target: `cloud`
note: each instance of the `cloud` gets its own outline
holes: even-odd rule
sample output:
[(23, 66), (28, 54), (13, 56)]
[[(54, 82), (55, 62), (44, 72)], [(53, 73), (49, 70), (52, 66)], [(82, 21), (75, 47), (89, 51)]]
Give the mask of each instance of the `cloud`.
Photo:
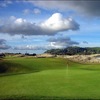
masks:
[(73, 41), (68, 37), (60, 37), (56, 38), (54, 37), (47, 40), (48, 43), (47, 44), (39, 45), (30, 45), (18, 46), (13, 49), (18, 50), (45, 50), (54, 49), (58, 49), (59, 48), (60, 49), (68, 47), (68, 46), (79, 45), (79, 43), (75, 41)]
[(84, 44), (88, 44), (88, 42), (87, 41), (83, 41)]
[(1, 0), (0, 3), (0, 7), (7, 7), (7, 5), (12, 4), (12, 0)]
[(65, 18), (67, 19), (63, 18), (62, 14), (58, 13), (56, 13), (54, 14), (47, 20), (41, 24), (42, 25), (40, 26), (46, 30), (56, 31), (57, 32), (69, 30), (78, 30), (79, 28), (79, 24), (75, 22), (72, 18)]
[(6, 40), (2, 39), (0, 39), (0, 49), (5, 50), (11, 48), (10, 46), (6, 45)]
[(71, 30), (74, 31), (79, 29), (79, 25), (76, 21), (71, 18), (65, 18), (61, 15), (63, 14), (58, 13), (54, 13), (56, 14), (53, 14), (50, 18), (43, 22), (39, 24), (33, 23), (34, 22), (29, 22), (26, 20), (21, 18), (17, 18), (13, 16), (11, 16), (8, 20), (2, 21), (1, 20), (0, 27), (0, 33), (7, 33), (11, 35), (16, 35), (14, 34), (20, 35), (18, 34), (27, 35), (53, 35), (59, 32)]
[(48, 39), (48, 43), (49, 42), (51, 47), (54, 48), (65, 48), (69, 46), (78, 45), (79, 45), (79, 43), (75, 41), (73, 41), (68, 37), (62, 37), (54, 38), (55, 37)]
[(37, 8), (32, 9), (34, 10), (26, 9), (24, 9), (23, 12), (25, 15), (30, 14), (37, 14), (35, 15), (40, 14), (41, 14), (41, 10)]
[(5, 44), (6, 40), (2, 39), (0, 39), (0, 45)]
[[(51, 9), (65, 11), (72, 10), (82, 15), (94, 16), (100, 17), (100, 10), (99, 12), (100, 6), (100, 1), (98, 0), (41, 0), (43, 1), (39, 0), (24, 0), (18, 1), (20, 0), (14, 0), (17, 2), (31, 3), (32, 4), (38, 8), (38, 7), (40, 8), (47, 9)], [(13, 3), (15, 1), (11, 0), (4, 0), (0, 1), (0, 7), (6, 7), (8, 5)], [(26, 13), (28, 12), (26, 11), (25, 11)], [(38, 12), (37, 10), (36, 12)]]
[(23, 35), (22, 34), (21, 39), (28, 39)]
[(29, 9), (25, 9), (24, 11), (23, 9), (23, 13), (26, 15), (30, 13), (30, 10)]
[(26, 45), (24, 46), (18, 46), (14, 47), (14, 50), (46, 50), (48, 48), (46, 46), (42, 46), (30, 45)]
[(5, 50), (12, 48), (10, 47), (12, 46), (5, 45), (0, 45), (0, 49)]
[(81, 14), (81, 15), (96, 16), (100, 17), (100, 1), (98, 0), (86, 0), (88, 1), (84, 0), (55, 0), (49, 1), (51, 0), (45, 0), (41, 1), (39, 0), (35, 1), (27, 0), (27, 2), (31, 3), (36, 6), (39, 7), (46, 9), (52, 9), (61, 10), (65, 11), (72, 10)]
[(35, 23), (29, 22), (24, 19), (20, 18), (17, 18), (13, 16), (11, 17), (7, 20), (3, 21), (2, 22), (0, 25), (0, 33), (7, 33), (11, 35), (17, 35), (15, 34), (20, 35), (18, 34), (27, 35), (40, 35), (40, 31), (41, 33), (42, 31), (40, 27), (41, 26), (36, 25)]
[(36, 8), (34, 10), (33, 8), (33, 13), (36, 14), (41, 14), (41, 10)]

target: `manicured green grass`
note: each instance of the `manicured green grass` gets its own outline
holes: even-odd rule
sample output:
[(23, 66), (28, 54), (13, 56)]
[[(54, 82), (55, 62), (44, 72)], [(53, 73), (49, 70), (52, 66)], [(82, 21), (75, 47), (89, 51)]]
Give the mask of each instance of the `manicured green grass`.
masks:
[[(89, 64), (81, 64), (69, 61), (65, 59), (57, 58), (13, 58), (11, 57), (9, 58), (4, 59), (6, 60), (0, 61), (1, 66), (2, 65), (4, 65), (4, 63), (10, 63), (10, 65), (8, 64), (9, 67), (14, 67), (12, 71), (5, 72), (1, 77), (0, 75), (0, 98), (3, 99), (23, 99), (46, 100), (57, 100), (76, 99), (100, 99), (100, 65), (98, 64), (91, 65)], [(14, 70), (15, 67), (19, 68), (19, 70)], [(22, 70), (21, 73), (20, 75), (20, 71), (21, 70)], [(16, 74), (13, 73), (15, 72)]]

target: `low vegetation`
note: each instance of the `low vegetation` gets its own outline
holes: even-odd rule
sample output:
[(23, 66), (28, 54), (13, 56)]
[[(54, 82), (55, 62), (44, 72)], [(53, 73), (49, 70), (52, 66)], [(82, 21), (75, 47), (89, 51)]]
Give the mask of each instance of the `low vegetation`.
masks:
[[(0, 61), (0, 71), (1, 69), (0, 78), (0, 99), (13, 100), (26, 100), (24, 99), (31, 100), (57, 100), (76, 99), (100, 99), (100, 64), (84, 64), (78, 63), (61, 58), (37, 58), (29, 57), (31, 58), (21, 57), (7, 57), (1, 60)], [(2, 68), (4, 68), (7, 70), (3, 71), (2, 72)]]

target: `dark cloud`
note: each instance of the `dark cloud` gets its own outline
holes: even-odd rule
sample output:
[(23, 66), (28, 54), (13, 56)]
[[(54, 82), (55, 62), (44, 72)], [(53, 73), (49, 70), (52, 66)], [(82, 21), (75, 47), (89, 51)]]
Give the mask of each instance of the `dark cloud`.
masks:
[(2, 45), (6, 43), (6, 40), (2, 39), (0, 39), (0, 45)]
[[(100, 17), (100, 10), (99, 12), (100, 8), (100, 1), (98, 0), (14, 0), (17, 2), (31, 3), (36, 6), (41, 8), (48, 9), (54, 9), (64, 11), (72, 10), (81, 14), (81, 15), (85, 15), (94, 16)], [(6, 7), (8, 5), (13, 3), (15, 1), (11, 0), (1, 0), (0, 3), (0, 7)], [(24, 12), (27, 13), (31, 12), (30, 11), (26, 9)], [(39, 10), (35, 10), (36, 13), (40, 13), (40, 12)]]
[(39, 24), (34, 24), (36, 23), (29, 22), (24, 19), (20, 18), (15, 18), (17, 17), (12, 16), (7, 20), (3, 21), (2, 19), (0, 22), (1, 22), (0, 25), (0, 33), (7, 33), (11, 35), (16, 35), (14, 34), (20, 35), (18, 34), (27, 35), (53, 35), (59, 32), (71, 30), (74, 31), (79, 29), (79, 25), (76, 21), (71, 18), (69, 18), (65, 19), (62, 15), (63, 14), (58, 13), (54, 13), (56, 14), (53, 14), (50, 18), (43, 22)]
[(88, 44), (88, 42), (87, 41), (83, 41), (84, 44)]
[(81, 15), (85, 15), (94, 16), (100, 17), (100, 1), (98, 0), (51, 0), (53, 1), (47, 0), (42, 0), (44, 1), (39, 0), (35, 1), (27, 0), (27, 2), (31, 3), (36, 6), (41, 7), (45, 9), (55, 9), (59, 10), (57, 9), (65, 11), (72, 10), (81, 14)]
[(0, 45), (0, 49), (4, 50), (12, 48), (10, 47), (12, 46), (5, 45)]
[(81, 13), (83, 13), (83, 16), (85, 14), (86, 15), (98, 17), (100, 17), (100, 1), (98, 0), (86, 0), (88, 1), (84, 0), (79, 1), (75, 2), (75, 0), (72, 4), (74, 8), (75, 6), (75, 10)]
[(6, 40), (2, 39), (0, 39), (0, 49), (5, 50), (11, 48), (11, 47), (6, 44)]
[(56, 38), (52, 38), (48, 39), (48, 42), (50, 42), (52, 47), (59, 48), (65, 48), (69, 46), (78, 45), (79, 45), (79, 43), (70, 39), (69, 37), (60, 37)]
[(28, 23), (25, 19), (19, 18), (18, 19), (12, 16), (12, 17), (7, 20), (6, 19), (6, 23), (5, 20), (3, 23), (3, 20), (0, 26), (0, 32), (3, 33), (7, 33), (11, 35), (13, 35), (17, 34), (18, 36), (18, 34), (27, 35), (38, 35), (42, 32), (41, 28), (33, 23), (29, 22)]
[(21, 39), (28, 39), (23, 35), (22, 34)]

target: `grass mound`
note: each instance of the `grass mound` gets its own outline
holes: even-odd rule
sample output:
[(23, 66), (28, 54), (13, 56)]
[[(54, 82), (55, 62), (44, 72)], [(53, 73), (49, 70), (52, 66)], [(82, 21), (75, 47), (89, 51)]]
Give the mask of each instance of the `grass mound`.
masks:
[(34, 72), (38, 72), (46, 70), (61, 69), (67, 68), (66, 67), (67, 62), (63, 59), (48, 58), (14, 58), (10, 57), (12, 58), (8, 58), (0, 61), (0, 73), (2, 74), (6, 74), (10, 73), (8, 74), (25, 73)]
[(21, 73), (28, 72), (30, 69), (23, 66), (23, 65), (16, 63), (15, 63), (8, 61), (2, 61), (4, 60), (0, 61), (0, 74), (3, 74), (14, 73), (12, 74), (17, 73)]

